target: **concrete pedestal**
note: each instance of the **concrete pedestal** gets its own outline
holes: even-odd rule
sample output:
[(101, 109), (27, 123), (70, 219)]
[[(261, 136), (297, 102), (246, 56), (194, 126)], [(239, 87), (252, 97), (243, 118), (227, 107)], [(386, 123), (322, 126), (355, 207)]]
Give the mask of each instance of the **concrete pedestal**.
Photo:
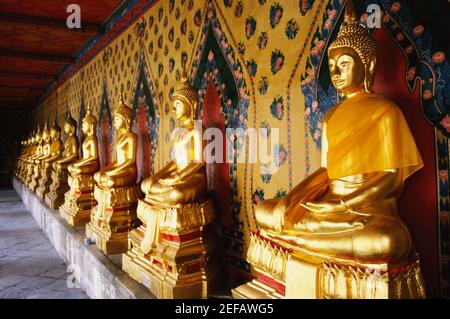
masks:
[(112, 255), (107, 257), (101, 253), (95, 245), (86, 246), (84, 243), (84, 227), (74, 228), (67, 224), (65, 220), (60, 217), (57, 210), (52, 210), (18, 179), (13, 177), (13, 185), (15, 190), (46, 235), (58, 253), (64, 260), (73, 269), (79, 280), (81, 287), (90, 298), (119, 299), (151, 299), (155, 297), (146, 288), (135, 281), (127, 274), (121, 270), (121, 255)]

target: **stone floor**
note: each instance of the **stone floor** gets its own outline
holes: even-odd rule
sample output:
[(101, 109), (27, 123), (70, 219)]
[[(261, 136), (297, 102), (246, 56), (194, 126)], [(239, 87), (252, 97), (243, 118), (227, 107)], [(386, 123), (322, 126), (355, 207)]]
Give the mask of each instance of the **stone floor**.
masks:
[(0, 190), (0, 299), (11, 298), (54, 299), (87, 299), (86, 294), (80, 288), (68, 288), (67, 282), (71, 275), (67, 270), (67, 266), (57, 253), (43, 232), (13, 190)]

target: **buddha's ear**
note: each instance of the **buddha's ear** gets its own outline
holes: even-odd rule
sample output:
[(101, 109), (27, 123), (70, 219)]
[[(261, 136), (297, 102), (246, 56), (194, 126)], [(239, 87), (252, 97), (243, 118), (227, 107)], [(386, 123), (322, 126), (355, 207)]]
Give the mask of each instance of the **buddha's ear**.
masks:
[(365, 66), (365, 71), (364, 88), (367, 93), (371, 93), (374, 80), (374, 76), (376, 64), (376, 60), (374, 59), (370, 61), (368, 65)]
[(376, 58), (373, 58), (369, 63), (369, 71), (373, 74), (374, 74), (376, 65)]

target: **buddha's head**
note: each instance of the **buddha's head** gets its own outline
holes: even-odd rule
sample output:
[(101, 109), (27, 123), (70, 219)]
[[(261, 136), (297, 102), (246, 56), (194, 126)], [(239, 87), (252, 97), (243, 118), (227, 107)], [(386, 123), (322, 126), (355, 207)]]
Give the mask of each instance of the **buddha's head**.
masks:
[(69, 109), (67, 115), (63, 128), (64, 126), (64, 133), (69, 136), (74, 135), (76, 131), (77, 123), (75, 119), (71, 116), (71, 113)]
[(173, 95), (174, 100), (173, 105), (173, 110), (175, 114), (177, 120), (180, 120), (184, 122), (189, 120), (194, 121), (197, 117), (197, 108), (199, 95), (197, 90), (189, 83), (186, 71), (184, 69), (182, 78), (182, 82), (179, 86), (175, 91)]
[(93, 135), (95, 132), (97, 125), (97, 120), (95, 116), (91, 113), (91, 109), (89, 104), (87, 107), (86, 114), (82, 122), (82, 131), (87, 135)]
[(51, 137), (50, 134), (50, 129), (48, 127), (47, 123), (46, 123), (42, 133), (42, 139), (44, 143), (46, 143), (50, 142)]
[(56, 118), (54, 124), (50, 130), (50, 135), (52, 140), (54, 140), (60, 138), (61, 133), (61, 129), (58, 124), (56, 120)]
[(131, 130), (131, 126), (133, 115), (132, 109), (127, 105), (125, 104), (122, 93), (120, 94), (117, 99), (117, 104), (114, 110), (113, 117), (113, 124), (115, 128), (115, 129), (120, 130), (125, 129), (123, 130), (129, 131)]
[(376, 61), (376, 44), (373, 38), (368, 32), (369, 31), (358, 23), (352, 1), (348, 1), (345, 14), (344, 21), (336, 38), (331, 44), (328, 49), (328, 54), (330, 74), (331, 80), (335, 88), (345, 96), (354, 93), (364, 91), (368, 93), (372, 91)]
[(41, 142), (42, 136), (41, 131), (39, 126), (38, 129), (36, 131), (34, 136), (35, 140), (35, 141), (37, 144)]

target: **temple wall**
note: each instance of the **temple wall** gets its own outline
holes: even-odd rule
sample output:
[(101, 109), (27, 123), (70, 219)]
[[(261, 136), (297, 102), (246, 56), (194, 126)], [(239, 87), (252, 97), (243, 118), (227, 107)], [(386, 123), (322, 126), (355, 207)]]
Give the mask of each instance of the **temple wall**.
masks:
[[(222, 0), (168, 0), (164, 1), (142, 1), (147, 8), (140, 14), (126, 13), (116, 28), (112, 28), (97, 45), (90, 49), (94, 54), (77, 62), (45, 97), (33, 115), (34, 125), (41, 124), (56, 117), (61, 125), (68, 109), (78, 121), (89, 103), (98, 117), (111, 111), (117, 94), (123, 91), (126, 102), (135, 110), (135, 131), (138, 127), (139, 106), (145, 103), (150, 144), (148, 157), (152, 172), (156, 172), (168, 162), (171, 145), (170, 133), (176, 125), (174, 117), (171, 113), (171, 95), (179, 82), (184, 64), (201, 97), (200, 105), (203, 113), (209, 106), (203, 103), (209, 81), (213, 82), (221, 102), (221, 115), (227, 128), (264, 128), (279, 129), (279, 140), (276, 145), (280, 155), (275, 164), (277, 171), (271, 175), (269, 168), (258, 163), (230, 165), (229, 171), (231, 215), (236, 217), (238, 222), (227, 226), (235, 232), (229, 232), (226, 250), (231, 257), (227, 262), (235, 267), (243, 277), (249, 270), (244, 254), (249, 233), (257, 230), (254, 215), (254, 207), (259, 201), (284, 195), (303, 178), (320, 166), (320, 149), (321, 119), (327, 108), (321, 100), (311, 100), (307, 89), (311, 81), (317, 81), (323, 55), (342, 5), (343, 0), (294, 1), (248, 0), (244, 1)], [(439, 261), (436, 248), (426, 261), (433, 266), (427, 281), (431, 283), (431, 291), (438, 291), (438, 276), (435, 270)], [(437, 225), (436, 210), (423, 217), (430, 229)], [(406, 222), (413, 227), (419, 227), (416, 222)], [(435, 176), (429, 176), (429, 181), (435, 183)], [(412, 235), (421, 231), (411, 229)], [(249, 158), (248, 150), (244, 155)]]

